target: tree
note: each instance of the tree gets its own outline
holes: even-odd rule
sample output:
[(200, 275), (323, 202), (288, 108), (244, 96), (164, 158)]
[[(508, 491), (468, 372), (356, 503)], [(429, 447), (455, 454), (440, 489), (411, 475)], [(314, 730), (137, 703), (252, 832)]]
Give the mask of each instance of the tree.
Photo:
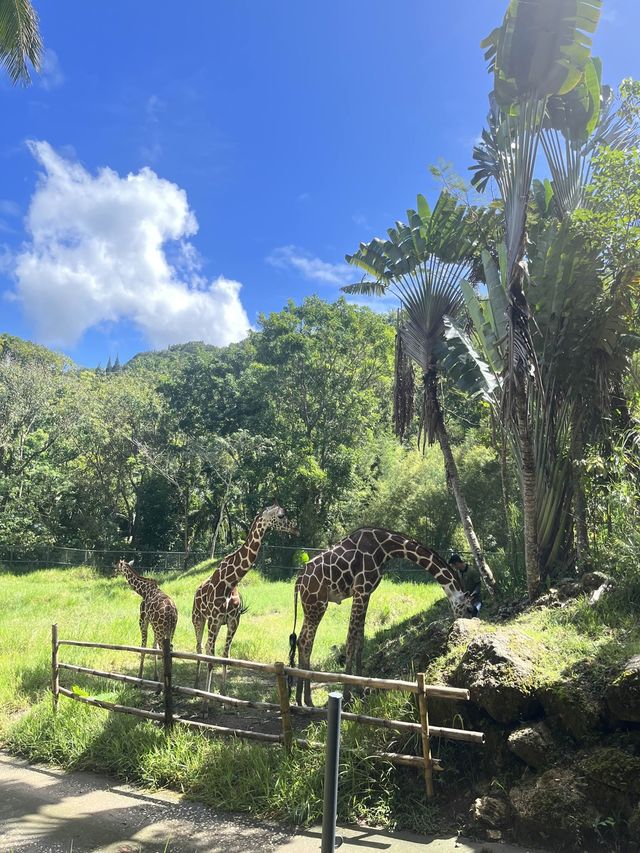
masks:
[(575, 122), (573, 133), (577, 136), (587, 131), (600, 109), (600, 86), (596, 68), (590, 57), (590, 34), (596, 30), (602, 0), (511, 0), (503, 21), (483, 43), (494, 83), (488, 129), (483, 132), (482, 143), (475, 148), (474, 185), (481, 191), (493, 177), (500, 191), (504, 215), (506, 317), (505, 373), (503, 387), (503, 409), (514, 438), (521, 476), (527, 582), (530, 599), (537, 597), (541, 589), (542, 570), (539, 544), (539, 469), (536, 462), (532, 401), (534, 392), (543, 393), (530, 322), (531, 312), (527, 296), (526, 241), (526, 223), (537, 152), (544, 126), (553, 126), (556, 115), (564, 124), (568, 114)]
[[(389, 321), (366, 308), (349, 304), (342, 298), (332, 305), (316, 297), (308, 297), (299, 307), (290, 302), (283, 311), (260, 317), (261, 332), (254, 336), (255, 362), (250, 371), (255, 398), (264, 405), (261, 432), (274, 440), (273, 450), (265, 456), (261, 466), (263, 479), (275, 493), (276, 497), (297, 520), (308, 545), (323, 544), (345, 533), (343, 509), (355, 493), (367, 487), (377, 433), (388, 425), (388, 402), (391, 390), (393, 329)], [(264, 486), (257, 484), (259, 495)]]
[(39, 31), (37, 14), (29, 0), (0, 0), (0, 63), (6, 70), (12, 83), (26, 85), (30, 83), (29, 62), (37, 71), (40, 67), (43, 47)]
[[(442, 192), (432, 212), (424, 196), (418, 196), (417, 211), (407, 210), (408, 224), (398, 223), (388, 231), (388, 240), (375, 239), (368, 243), (362, 243), (356, 253), (345, 256), (348, 262), (362, 269), (369, 278), (344, 290), (352, 293), (383, 294), (390, 290), (399, 298), (403, 311), (397, 337), (395, 410), (397, 435), (403, 437), (409, 425), (414, 395), (412, 371), (407, 358), (416, 363), (420, 371), (422, 398), (420, 418), (420, 432), (431, 445), (437, 439), (443, 454), (448, 484), (455, 498), (461, 522), (476, 565), (487, 586), (492, 590), (495, 581), (481, 549), (464, 495), (445, 422), (438, 392), (439, 375), (445, 361), (453, 367), (452, 350), (447, 346), (446, 330), (460, 320), (464, 304), (460, 283), (470, 272), (480, 237), (491, 214), (458, 204), (449, 192)], [(476, 394), (492, 386), (493, 378), (477, 358), (472, 366)], [(458, 381), (470, 379), (470, 373), (459, 358), (456, 365)]]

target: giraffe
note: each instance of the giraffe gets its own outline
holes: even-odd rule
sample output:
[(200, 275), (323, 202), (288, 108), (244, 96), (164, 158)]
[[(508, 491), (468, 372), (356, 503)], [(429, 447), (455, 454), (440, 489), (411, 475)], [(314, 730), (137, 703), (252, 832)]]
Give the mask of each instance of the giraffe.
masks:
[[(166, 638), (172, 640), (176, 628), (178, 617), (178, 612), (175, 604), (171, 598), (159, 588), (156, 580), (142, 576), (133, 569), (133, 560), (128, 562), (121, 558), (116, 567), (115, 573), (123, 575), (131, 588), (142, 597), (139, 620), (142, 647), (146, 647), (149, 623), (153, 629), (154, 646), (159, 649), (161, 641)], [(145, 655), (144, 651), (141, 656), (138, 678), (142, 678)], [(157, 657), (154, 655), (154, 681), (158, 678)]]
[[(300, 572), (296, 581), (294, 599), (294, 627), (290, 639), (290, 666), (294, 665), (297, 645), (300, 668), (310, 669), (310, 659), (316, 632), (330, 602), (339, 604), (349, 597), (353, 597), (346, 647), (345, 673), (350, 674), (355, 661), (356, 674), (361, 674), (361, 663), (366, 615), (371, 596), (381, 581), (385, 563), (394, 557), (411, 560), (427, 570), (443, 587), (455, 617), (471, 617), (477, 614), (472, 594), (463, 592), (454, 573), (436, 552), (403, 535), (380, 528), (359, 528), (334, 546), (311, 559)], [(297, 705), (302, 704), (303, 686), (305, 705), (312, 705), (310, 683), (298, 678), (296, 692)], [(304, 617), (299, 639), (296, 633), (298, 595), (301, 601)], [(345, 698), (350, 693), (345, 688)]]
[[(246, 540), (238, 549), (225, 557), (213, 573), (197, 588), (194, 599), (192, 617), (196, 638), (196, 650), (199, 655), (202, 651), (202, 640), (206, 622), (208, 630), (205, 654), (214, 655), (217, 637), (221, 627), (226, 623), (227, 631), (223, 657), (228, 657), (232, 641), (239, 624), (240, 618), (245, 609), (236, 586), (255, 563), (266, 531), (270, 528), (298, 536), (298, 529), (287, 517), (285, 511), (281, 506), (275, 504), (266, 508), (254, 518)], [(209, 664), (206, 690), (210, 691), (213, 665)], [(197, 661), (195, 687), (198, 687), (200, 662)], [(223, 689), (226, 682), (226, 667), (223, 667), (222, 676)]]

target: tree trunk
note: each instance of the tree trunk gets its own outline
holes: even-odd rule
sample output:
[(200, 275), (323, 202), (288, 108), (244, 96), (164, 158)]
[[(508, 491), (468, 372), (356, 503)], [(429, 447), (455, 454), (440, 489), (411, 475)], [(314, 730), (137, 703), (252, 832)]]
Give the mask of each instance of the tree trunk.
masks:
[(586, 518), (586, 503), (583, 477), (581, 468), (581, 464), (584, 452), (582, 425), (580, 417), (580, 410), (574, 405), (572, 428), (572, 446), (571, 450), (573, 471), (573, 525), (575, 541), (577, 566), (581, 572), (587, 571), (590, 561), (590, 551)]
[(448, 486), (453, 494), (466, 538), (473, 556), (476, 567), (488, 590), (493, 592), (495, 585), (495, 579), (485, 559), (476, 534), (466, 500), (462, 492), (458, 471), (450, 444), (437, 394), (437, 389), (435, 373), (425, 375), (425, 407), (429, 425), (429, 433), (432, 428), (440, 445), (443, 455)]
[(183, 500), (184, 522), (184, 536), (183, 540), (184, 544), (184, 548), (183, 571), (186, 571), (188, 566), (190, 534), (189, 519), (190, 489), (186, 487)]
[(523, 507), (525, 560), (528, 594), (531, 602), (541, 594), (541, 576), (538, 543), (536, 476), (535, 456), (528, 416), (527, 394), (528, 386), (527, 381), (523, 376), (515, 388), (516, 425), (521, 459), (522, 493)]
[(574, 514), (577, 563), (580, 571), (587, 571), (590, 564), (591, 555), (588, 537), (588, 530), (586, 520), (586, 504), (584, 486), (581, 475), (578, 475), (574, 488)]

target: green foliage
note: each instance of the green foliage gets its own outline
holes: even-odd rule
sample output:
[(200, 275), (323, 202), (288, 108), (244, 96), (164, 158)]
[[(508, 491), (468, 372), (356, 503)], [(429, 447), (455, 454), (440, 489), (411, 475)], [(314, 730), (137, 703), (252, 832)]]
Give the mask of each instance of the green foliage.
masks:
[(0, 0), (0, 64), (5, 68), (12, 83), (20, 83), (26, 85), (30, 82), (29, 63), (37, 70), (40, 66), (43, 49), (37, 14), (29, 0)]

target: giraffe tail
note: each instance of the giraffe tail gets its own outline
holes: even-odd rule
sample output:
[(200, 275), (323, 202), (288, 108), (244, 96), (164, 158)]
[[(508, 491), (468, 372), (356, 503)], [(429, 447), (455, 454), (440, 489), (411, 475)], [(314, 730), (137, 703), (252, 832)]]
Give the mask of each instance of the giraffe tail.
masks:
[(245, 603), (241, 595), (239, 595), (240, 605), (240, 615), (242, 615), (249, 611), (249, 606), (245, 604)]
[[(294, 595), (294, 621), (293, 630), (289, 638), (289, 667), (295, 667), (297, 646), (297, 636), (296, 632), (298, 603), (298, 584), (296, 583)], [(288, 683), (289, 693), (291, 691), (293, 680), (290, 675), (288, 678)]]

